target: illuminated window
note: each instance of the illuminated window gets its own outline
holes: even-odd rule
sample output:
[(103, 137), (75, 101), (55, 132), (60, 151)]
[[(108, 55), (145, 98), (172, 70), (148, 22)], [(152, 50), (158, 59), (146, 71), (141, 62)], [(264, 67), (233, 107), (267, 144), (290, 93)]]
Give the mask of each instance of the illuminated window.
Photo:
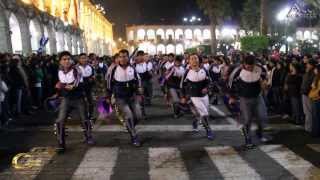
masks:
[(307, 40), (311, 39), (311, 35), (310, 31), (305, 31), (304, 34), (304, 39), (308, 39)]
[(156, 32), (156, 36), (160, 36), (160, 40), (161, 38), (162, 40), (165, 38), (165, 34), (163, 29), (158, 29)]
[(181, 29), (177, 29), (175, 32), (175, 39), (180, 40), (178, 39), (183, 39), (183, 30)]
[(203, 32), (203, 39), (207, 40), (210, 39), (211, 39), (211, 31), (209, 29), (205, 29)]
[(202, 38), (202, 33), (200, 29), (196, 29), (195, 31), (194, 29), (194, 36), (196, 40), (201, 40)]
[(172, 29), (168, 29), (166, 32), (166, 39), (170, 39), (168, 38), (172, 37), (170, 38), (174, 39), (174, 31)]
[(140, 40), (144, 40), (145, 36), (145, 30), (143, 29), (139, 29), (137, 32), (137, 39)]
[(176, 54), (180, 54), (180, 55), (184, 53), (184, 48), (182, 44), (177, 44), (176, 47)]
[(31, 36), (31, 43), (32, 51), (37, 51), (39, 49), (39, 45), (41, 36), (41, 31), (39, 23), (37, 20), (31, 20), (29, 26), (29, 28)]
[(159, 44), (157, 47), (157, 54), (165, 54), (166, 53), (166, 49), (164, 45), (163, 44)]
[(156, 38), (155, 31), (151, 29), (150, 28), (147, 32), (147, 39), (150, 40), (154, 40)]
[(303, 36), (303, 32), (301, 31), (297, 31), (296, 35), (296, 39), (299, 40), (303, 40), (304, 39)]
[(9, 24), (11, 33), (11, 37), (12, 51), (15, 53), (21, 53), (22, 51), (22, 43), (20, 27), (19, 23), (15, 15), (12, 13), (10, 16), (9, 20)]
[(167, 54), (171, 53), (175, 53), (175, 46), (171, 44), (169, 44), (168, 46), (167, 44), (166, 51)]
[(128, 39), (129, 41), (134, 40), (134, 31), (132, 29), (130, 32), (129, 30)]
[(193, 34), (191, 29), (187, 29), (185, 32), (185, 35), (186, 39), (191, 40), (193, 39)]

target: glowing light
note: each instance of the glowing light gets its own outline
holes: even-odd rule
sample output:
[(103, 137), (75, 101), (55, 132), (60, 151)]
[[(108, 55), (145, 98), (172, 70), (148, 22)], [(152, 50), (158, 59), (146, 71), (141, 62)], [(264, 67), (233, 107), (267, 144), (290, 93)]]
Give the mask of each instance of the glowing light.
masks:
[(283, 21), (288, 19), (288, 13), (289, 13), (291, 8), (290, 7), (286, 7), (280, 11), (277, 15), (277, 20), (279, 21)]
[(290, 42), (288, 43), (293, 42), (293, 38), (289, 36), (288, 38), (287, 36), (287, 42)]
[(233, 28), (227, 27), (225, 27), (223, 28), (221, 33), (223, 37), (232, 37), (233, 39), (233, 36), (237, 34), (236, 30)]

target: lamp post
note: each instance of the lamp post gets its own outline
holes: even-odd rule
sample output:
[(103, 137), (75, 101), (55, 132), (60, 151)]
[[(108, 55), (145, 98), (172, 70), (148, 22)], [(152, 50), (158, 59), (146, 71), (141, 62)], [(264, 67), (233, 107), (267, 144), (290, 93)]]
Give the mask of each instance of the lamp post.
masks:
[(287, 37), (288, 39), (287, 35), (287, 31), (289, 18), (289, 13), (291, 10), (291, 8), (287, 6), (288, 7), (283, 8), (277, 15), (277, 20), (280, 22), (284, 22), (285, 27), (284, 30), (285, 31), (284, 34), (284, 38), (286, 42), (286, 54), (288, 51), (288, 44)]

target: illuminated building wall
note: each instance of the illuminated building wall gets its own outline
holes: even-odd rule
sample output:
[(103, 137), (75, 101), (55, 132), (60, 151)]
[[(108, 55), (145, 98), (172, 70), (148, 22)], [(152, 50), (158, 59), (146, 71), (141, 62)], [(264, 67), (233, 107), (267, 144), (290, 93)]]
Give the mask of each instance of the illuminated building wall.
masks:
[[(131, 47), (131, 51), (134, 47), (138, 47), (142, 50), (151, 54), (165, 54), (171, 53), (182, 54), (186, 49), (198, 46), (199, 45), (206, 45), (210, 44), (211, 40), (211, 30), (210, 26), (188, 25), (139, 25), (135, 26), (129, 26), (126, 28), (127, 40)], [(238, 38), (245, 36), (246, 34), (244, 30), (240, 30), (236, 27), (218, 27), (216, 30), (216, 37), (218, 40), (227, 39), (234, 41), (234, 45), (237, 49), (239, 43), (235, 43), (240, 39)]]
[(0, 47), (2, 52), (12, 52), (16, 53), (29, 54), (36, 51), (39, 47), (39, 42), (42, 36), (49, 38), (49, 42), (45, 48), (46, 49), (46, 53), (51, 54), (59, 52), (63, 50), (68, 50), (75, 54), (82, 52), (93, 52), (101, 55), (106, 54), (110, 55), (112, 53), (113, 35), (112, 25), (95, 7), (89, 0), (2, 0), (0, 3)]

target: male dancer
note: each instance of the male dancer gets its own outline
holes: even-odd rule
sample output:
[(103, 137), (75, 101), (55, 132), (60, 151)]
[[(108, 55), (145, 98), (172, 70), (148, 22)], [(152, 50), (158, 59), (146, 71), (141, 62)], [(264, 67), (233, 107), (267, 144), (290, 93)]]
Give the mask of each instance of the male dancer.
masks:
[(79, 62), (78, 67), (81, 72), (83, 79), (83, 86), (87, 103), (88, 111), (88, 118), (91, 120), (95, 119), (93, 117), (94, 109), (93, 96), (92, 91), (95, 79), (94, 74), (94, 68), (90, 65), (88, 63), (88, 58), (87, 54), (83, 53), (82, 52), (79, 56)]
[(58, 140), (59, 145), (58, 146), (58, 151), (63, 152), (66, 146), (65, 143), (65, 121), (67, 117), (67, 112), (71, 109), (76, 109), (78, 112), (83, 125), (84, 130), (85, 140), (87, 144), (94, 144), (91, 132), (92, 126), (90, 121), (87, 117), (86, 114), (85, 101), (83, 96), (84, 92), (83, 87), (80, 85), (83, 80), (80, 70), (72, 66), (71, 55), (68, 51), (65, 51), (60, 53), (59, 57), (59, 61), (61, 68), (58, 73), (59, 82), (56, 86), (60, 94), (63, 98), (59, 108), (59, 114), (55, 124), (56, 128), (56, 132)]
[[(210, 79), (208, 74), (206, 70), (200, 67), (199, 59), (197, 55), (193, 54), (194, 55), (191, 55), (189, 60), (190, 69), (186, 71), (185, 75), (182, 79), (181, 84), (182, 91), (184, 95), (184, 102), (186, 102), (185, 98), (190, 97), (192, 103), (197, 112), (196, 116), (198, 116), (202, 123), (205, 129), (207, 134), (207, 138), (210, 140), (214, 140), (214, 136), (209, 124), (209, 103), (208, 90), (210, 82)], [(198, 127), (198, 119), (196, 118), (193, 123), (193, 128), (196, 130)]]
[(137, 133), (135, 129), (136, 123), (140, 120), (142, 116), (141, 109), (139, 102), (139, 98), (143, 95), (140, 78), (136, 71), (135, 71), (134, 67), (130, 66), (129, 59), (129, 52), (126, 50), (121, 50), (119, 53), (119, 65), (116, 66), (111, 73), (108, 80), (108, 95), (109, 99), (114, 94), (116, 104), (119, 108), (123, 115), (124, 115), (125, 125), (131, 137), (132, 144), (137, 147), (142, 146), (138, 138)]

